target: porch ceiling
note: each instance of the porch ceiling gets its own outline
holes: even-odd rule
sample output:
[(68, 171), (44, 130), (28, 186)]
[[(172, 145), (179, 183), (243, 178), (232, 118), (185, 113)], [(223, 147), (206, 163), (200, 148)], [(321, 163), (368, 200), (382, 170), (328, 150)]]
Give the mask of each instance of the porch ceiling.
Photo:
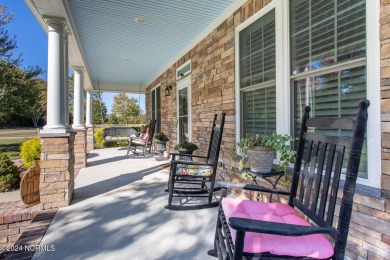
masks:
[[(243, 0), (146, 0), (25, 0), (43, 27), (47, 32), (47, 27), (42, 19), (42, 15), (59, 16), (65, 18), (69, 29), (71, 33), (69, 41), (69, 58), (70, 66), (84, 66), (87, 71), (85, 88), (106, 91), (122, 91), (136, 93), (140, 91), (144, 93), (145, 87), (149, 84), (193, 46), (246, 1)], [(140, 24), (135, 22), (135, 18), (147, 18), (147, 24)]]

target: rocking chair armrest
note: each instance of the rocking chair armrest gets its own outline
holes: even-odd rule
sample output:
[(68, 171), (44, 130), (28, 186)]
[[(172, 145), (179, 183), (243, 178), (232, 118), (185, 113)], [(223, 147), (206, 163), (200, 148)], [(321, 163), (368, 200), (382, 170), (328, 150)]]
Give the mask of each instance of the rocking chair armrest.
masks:
[(206, 159), (208, 157), (204, 156), (190, 155), (189, 153), (188, 155), (186, 154), (172, 153), (170, 153), (170, 155), (177, 156), (182, 156), (191, 157), (202, 158)]
[(217, 183), (218, 186), (224, 188), (238, 189), (254, 191), (262, 192), (266, 192), (275, 194), (286, 195), (290, 195), (290, 192), (283, 191), (270, 189), (265, 187), (255, 185), (239, 183), (234, 183), (222, 181), (221, 181)]
[(171, 164), (175, 164), (190, 165), (195, 165), (202, 166), (200, 165), (211, 166), (211, 167), (214, 165), (206, 162), (187, 161), (175, 160), (173, 160), (172, 159)]
[(288, 236), (301, 236), (315, 234), (327, 234), (332, 235), (338, 232), (334, 227), (328, 227), (306, 226), (289, 224), (256, 220), (235, 217), (231, 217), (229, 220), (229, 226), (238, 231), (252, 232), (268, 234)]

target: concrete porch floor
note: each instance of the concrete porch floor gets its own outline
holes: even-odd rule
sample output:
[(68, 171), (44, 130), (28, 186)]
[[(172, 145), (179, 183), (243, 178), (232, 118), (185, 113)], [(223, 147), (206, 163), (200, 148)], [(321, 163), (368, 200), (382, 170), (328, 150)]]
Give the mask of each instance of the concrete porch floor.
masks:
[(55, 251), (36, 251), (33, 259), (202, 259), (215, 259), (207, 255), (207, 251), (212, 248), (214, 232), (216, 220), (217, 208), (187, 211), (171, 211), (164, 208), (167, 202), (167, 195), (164, 191), (169, 173), (160, 166), (168, 161), (162, 162), (156, 161), (153, 157), (141, 158), (133, 155), (125, 156), (126, 152), (125, 148), (109, 148), (107, 149), (93, 150), (88, 156), (88, 167), (81, 170), (76, 180), (74, 199), (69, 207), (59, 209), (41, 242), (41, 246), (55, 247)]

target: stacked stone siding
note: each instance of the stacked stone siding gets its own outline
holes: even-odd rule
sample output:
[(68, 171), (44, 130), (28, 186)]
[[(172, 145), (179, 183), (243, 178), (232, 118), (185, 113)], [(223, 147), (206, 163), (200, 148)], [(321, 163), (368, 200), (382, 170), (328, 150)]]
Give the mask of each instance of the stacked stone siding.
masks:
[(89, 127), (87, 128), (87, 132), (86, 143), (87, 141), (86, 148), (86, 152), (87, 154), (94, 149), (94, 129), (93, 127)]
[(86, 167), (86, 162), (87, 156), (86, 158), (87, 140), (87, 130), (75, 130), (76, 134), (75, 136), (74, 147), (74, 157), (75, 155), (74, 164), (74, 173), (75, 179), (81, 169)]
[[(148, 86), (146, 91), (147, 115), (151, 114), (150, 97), (151, 89), (160, 83), (163, 90), (166, 85), (174, 85), (171, 96), (161, 95), (161, 117), (162, 131), (169, 134), (170, 140), (177, 140), (176, 87), (177, 83), (175, 75), (176, 69), (190, 59), (192, 66), (191, 76), (192, 98), (191, 102), (192, 108), (192, 139), (201, 148), (197, 151), (203, 155), (207, 149), (211, 121), (214, 113), (227, 112), (226, 123), (221, 151), (225, 169), (220, 172), (222, 177), (231, 177), (228, 173), (231, 168), (230, 163), (227, 157), (235, 140), (235, 59), (234, 38), (235, 28), (270, 2), (270, 0), (248, 0), (245, 4), (224, 21), (213, 31)], [(381, 190), (382, 196), (355, 194), (353, 212), (347, 251), (347, 256), (351, 259), (390, 259), (390, 123), (390, 0), (381, 0), (381, 18), (380, 22), (381, 42), (381, 79), (382, 135), (382, 185)], [(175, 141), (170, 141), (169, 145), (171, 149), (175, 145)]]
[(41, 154), (41, 165), (40, 188), (40, 209), (49, 209), (67, 206), (70, 204), (73, 195), (74, 185), (74, 163), (75, 165), (74, 149), (75, 133), (60, 134), (45, 134), (41, 135), (41, 143), (42, 147)]

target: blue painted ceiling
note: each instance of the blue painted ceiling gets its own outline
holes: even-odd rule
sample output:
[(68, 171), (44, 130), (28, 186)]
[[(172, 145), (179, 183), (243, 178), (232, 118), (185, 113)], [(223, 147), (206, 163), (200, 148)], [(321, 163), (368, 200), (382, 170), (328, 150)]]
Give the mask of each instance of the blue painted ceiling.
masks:
[[(174, 58), (181, 52), (203, 31), (235, 1), (233, 0), (81, 0), (69, 0), (71, 11), (84, 55), (94, 84), (98, 82), (105, 83), (131, 85), (147, 84), (154, 80), (163, 69), (170, 65)], [(142, 17), (148, 20), (148, 24), (137, 24), (134, 19)]]

